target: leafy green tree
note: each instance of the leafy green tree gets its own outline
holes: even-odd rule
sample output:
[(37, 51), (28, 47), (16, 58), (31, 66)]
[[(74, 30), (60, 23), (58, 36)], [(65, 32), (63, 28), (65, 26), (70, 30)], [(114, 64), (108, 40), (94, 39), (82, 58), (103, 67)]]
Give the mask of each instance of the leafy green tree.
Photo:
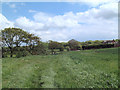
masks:
[(96, 45), (102, 44), (102, 41), (98, 40), (93, 41), (95, 46)]
[(47, 54), (47, 50), (43, 43), (41, 42), (39, 42), (38, 45), (34, 46), (34, 49), (32, 50), (32, 54), (37, 55), (43, 54)]
[(57, 49), (58, 44), (59, 43), (51, 40), (50, 40), (48, 44), (48, 48), (51, 49), (52, 54), (56, 53), (55, 52), (54, 49)]
[(14, 56), (13, 55), (14, 49), (14, 47), (20, 47), (22, 43), (25, 38), (24, 36), (28, 35), (27, 34), (26, 32), (21, 29), (17, 28), (4, 28), (6, 29), (2, 30), (2, 41), (5, 46), (9, 48), (10, 52), (10, 57)]
[(57, 49), (59, 49), (59, 51), (64, 51), (64, 47), (62, 43), (58, 43)]
[(70, 51), (70, 47), (68, 46), (66, 46), (67, 51)]
[(13, 57), (13, 54), (15, 54), (17, 58), (18, 57), (24, 56), (28, 55), (28, 50), (31, 54), (35, 54), (37, 53), (38, 55), (38, 52), (36, 51), (41, 50), (42, 53), (44, 49), (42, 44), (41, 43), (43, 42), (41, 42), (39, 37), (34, 35), (35, 34), (30, 34), (26, 32), (19, 28), (4, 28), (6, 29), (2, 30), (2, 44), (3, 46), (2, 50), (3, 48), (3, 53), (8, 52), (10, 52), (10, 57)]
[(51, 39), (48, 44), (48, 48), (51, 49), (52, 54), (56, 53), (55, 52), (54, 49), (59, 49), (59, 51), (64, 51), (64, 47), (63, 44), (55, 41), (51, 41)]
[(68, 40), (68, 44), (71, 50), (77, 50), (79, 47), (79, 42), (73, 39), (69, 41)]
[(27, 34), (29, 35), (25, 38), (27, 38), (25, 42), (26, 42), (26, 46), (28, 46), (28, 51), (32, 54), (36, 53), (35, 52), (35, 50), (34, 50), (36, 46), (40, 44), (40, 38), (36, 36), (33, 34)]
[(85, 42), (87, 46), (88, 45), (92, 45), (94, 43), (92, 42), (94, 41), (90, 40)]

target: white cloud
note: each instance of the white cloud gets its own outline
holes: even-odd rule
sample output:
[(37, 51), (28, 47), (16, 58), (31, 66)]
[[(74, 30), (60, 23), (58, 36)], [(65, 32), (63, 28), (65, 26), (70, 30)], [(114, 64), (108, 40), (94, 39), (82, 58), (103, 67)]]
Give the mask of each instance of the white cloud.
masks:
[(36, 13), (33, 17), (35, 21), (42, 22), (47, 22), (48, 20), (49, 18), (50, 20), (50, 15), (47, 14), (42, 12), (38, 12), (40, 13)]
[[(21, 17), (17, 19), (16, 20), (14, 23), (14, 26), (17, 27), (21, 28), (25, 30), (40, 36), (41, 37), (43, 41), (51, 40), (60, 41), (67, 41), (71, 39), (75, 39), (81, 41), (90, 40), (94, 40), (99, 39), (97, 40), (106, 39), (113, 39), (118, 37), (118, 22), (117, 18), (118, 10), (117, 3), (109, 3), (107, 2), (111, 0), (106, 0), (104, 1), (102, 0), (98, 2), (98, 3), (100, 6), (96, 8), (95, 7), (88, 10), (84, 12), (80, 12), (74, 13), (71, 11), (72, 12), (68, 12), (63, 15), (58, 15), (54, 16), (46, 13), (40, 12), (38, 12), (34, 10), (29, 10), (29, 12), (35, 12), (34, 16), (33, 17), (34, 20), (31, 20), (26, 17)], [(13, 23), (4, 18), (6, 20), (2, 20), (6, 22), (7, 22), (12, 23), (11, 27), (13, 24)], [(6, 25), (7, 27), (7, 25), (5, 22), (4, 26)], [(103, 5), (100, 5), (101, 3)], [(96, 2), (95, 4), (97, 5)], [(84, 0), (86, 1), (88, 0)], [(95, 0), (91, 0), (93, 1)], [(91, 3), (93, 3), (92, 1)]]
[(89, 5), (90, 5), (94, 7), (104, 4), (111, 3), (116, 3), (120, 0), (81, 0), (84, 2)]
[[(67, 1), (71, 3), (72, 1), (73, 3), (71, 4), (79, 3), (83, 3), (91, 7), (95, 7), (105, 4), (114, 3), (118, 3), (120, 1), (118, 0), (65, 0), (63, 1)], [(60, 0), (62, 1), (64, 0)]]
[[(117, 5), (119, 4), (116, 3), (110, 3), (108, 4), (104, 4), (97, 8), (93, 8), (88, 10), (89, 11), (81, 12), (77, 13), (77, 15), (80, 15), (78, 16), (89, 18), (89, 17), (93, 18), (91, 17), (98, 19), (99, 18), (108, 19), (117, 18), (118, 16), (118, 9)], [(86, 19), (85, 18), (85, 20), (86, 20)]]
[(0, 30), (6, 28), (10, 27), (14, 27), (14, 23), (10, 21), (8, 21), (6, 17), (1, 14), (0, 15)]
[(117, 23), (117, 12), (114, 10), (110, 8), (106, 8), (105, 6), (102, 6), (98, 8), (93, 8), (89, 10), (88, 11), (75, 13), (71, 12), (65, 13), (64, 15), (60, 15), (52, 16), (42, 12), (37, 13), (33, 16), (34, 20), (35, 21), (31, 21), (25, 17), (22, 17), (16, 20), (17, 26), (21, 27), (27, 30), (29, 30), (34, 33), (38, 35), (42, 38), (43, 41), (49, 40), (62, 41), (67, 41), (70, 39), (74, 38), (74, 39), (83, 41), (86, 40), (106, 39), (110, 39), (117, 38), (117, 30), (118, 32)]
[(26, 30), (41, 30), (44, 26), (44, 24), (35, 22), (33, 21), (31, 21), (25, 17), (21, 17), (17, 19), (16, 18), (15, 26), (19, 27)]

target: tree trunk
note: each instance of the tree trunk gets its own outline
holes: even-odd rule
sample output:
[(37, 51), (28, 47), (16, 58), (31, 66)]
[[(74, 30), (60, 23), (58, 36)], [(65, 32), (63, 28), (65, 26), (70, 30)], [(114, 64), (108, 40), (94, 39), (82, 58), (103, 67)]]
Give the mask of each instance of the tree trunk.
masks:
[(51, 49), (52, 53), (53, 56), (54, 54), (54, 49)]
[(11, 53), (10, 52), (10, 57), (13, 57), (13, 49), (11, 47), (10, 51)]

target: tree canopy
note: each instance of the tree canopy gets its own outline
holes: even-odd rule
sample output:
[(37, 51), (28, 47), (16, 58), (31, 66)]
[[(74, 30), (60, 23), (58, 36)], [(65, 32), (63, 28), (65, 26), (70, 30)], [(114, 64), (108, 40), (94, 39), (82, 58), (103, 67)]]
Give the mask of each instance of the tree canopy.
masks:
[(70, 41), (69, 39), (68, 44), (71, 50), (77, 50), (79, 47), (80, 49), (79, 42), (73, 39), (71, 40)]
[[(30, 54), (34, 54), (36, 51), (37, 53), (36, 49), (39, 44), (39, 48), (40, 48), (44, 49), (41, 41), (39, 40), (41, 39), (33, 34), (31, 34), (19, 28), (4, 28), (6, 29), (2, 30), (2, 40), (3, 54), (4, 56), (4, 51), (8, 50), (6, 51), (10, 52), (10, 57), (13, 57), (13, 54), (19, 55), (21, 55), (16, 53), (20, 53), (23, 49), (25, 51), (27, 50)], [(38, 48), (37, 50), (39, 50)]]

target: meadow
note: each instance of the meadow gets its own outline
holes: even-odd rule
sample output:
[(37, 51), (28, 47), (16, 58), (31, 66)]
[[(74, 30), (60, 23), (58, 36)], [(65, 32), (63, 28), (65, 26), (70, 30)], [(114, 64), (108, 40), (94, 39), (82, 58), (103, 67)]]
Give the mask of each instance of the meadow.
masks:
[(37, 55), (29, 56), (18, 58), (3, 58), (2, 61), (2, 87), (5, 88), (117, 88), (118, 86), (118, 48), (108, 48), (106, 49), (100, 49), (86, 50), (63, 52), (57, 55)]

